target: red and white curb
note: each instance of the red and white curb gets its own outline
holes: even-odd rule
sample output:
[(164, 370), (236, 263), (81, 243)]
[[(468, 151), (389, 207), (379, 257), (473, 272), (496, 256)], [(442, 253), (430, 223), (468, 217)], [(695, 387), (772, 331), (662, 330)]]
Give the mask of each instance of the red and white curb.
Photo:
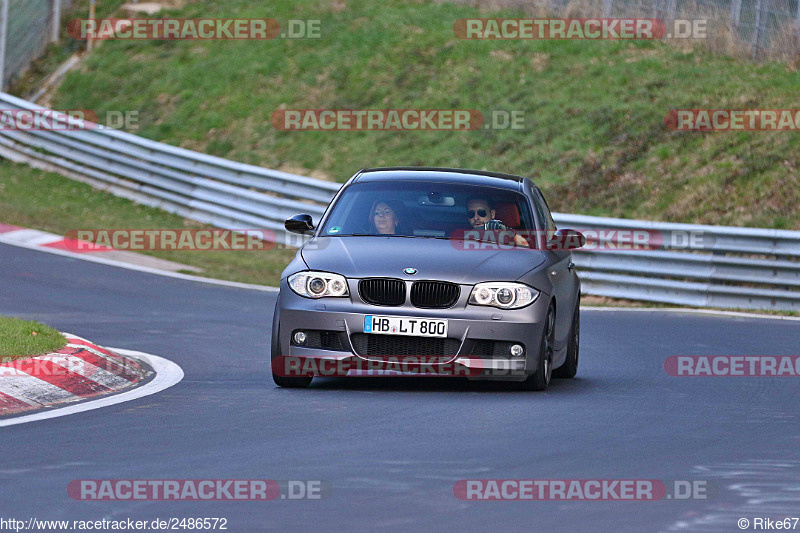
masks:
[[(179, 382), (184, 374), (178, 365), (158, 356), (127, 350), (102, 348), (80, 337), (65, 333), (68, 342), (66, 346), (54, 352), (39, 356), (3, 362), (0, 366), (0, 415), (13, 415), (34, 410), (31, 414), (0, 420), (0, 427), (81, 412), (134, 399), (161, 391)], [(91, 398), (95, 398), (89, 402), (74, 403)], [(137, 387), (136, 385), (152, 377), (152, 379)]]
[(30, 246), (39, 246), (56, 249), (65, 250), (75, 253), (92, 253), (108, 251), (113, 251), (113, 249), (102, 246), (98, 246), (92, 243), (72, 239), (68, 239), (62, 236), (38, 230), (30, 229), (12, 225), (0, 224), (0, 234), (5, 242), (14, 243)]

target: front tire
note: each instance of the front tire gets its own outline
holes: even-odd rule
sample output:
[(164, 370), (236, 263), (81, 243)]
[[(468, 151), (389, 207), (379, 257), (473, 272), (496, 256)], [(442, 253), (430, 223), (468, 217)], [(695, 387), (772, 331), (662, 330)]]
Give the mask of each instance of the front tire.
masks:
[(286, 377), (278, 376), (273, 373), (273, 380), (278, 387), (287, 388), (305, 388), (309, 386), (313, 379), (313, 377)]
[(574, 314), (569, 336), (566, 359), (563, 365), (554, 371), (553, 375), (555, 378), (570, 379), (575, 377), (577, 373), (579, 357), (580, 331), (580, 300), (578, 300)]
[(552, 377), (552, 364), (554, 352), (555, 332), (555, 311), (552, 305), (549, 308), (539, 349), (539, 358), (537, 371), (522, 382), (522, 386), (523, 390), (536, 391), (544, 391), (548, 386)]

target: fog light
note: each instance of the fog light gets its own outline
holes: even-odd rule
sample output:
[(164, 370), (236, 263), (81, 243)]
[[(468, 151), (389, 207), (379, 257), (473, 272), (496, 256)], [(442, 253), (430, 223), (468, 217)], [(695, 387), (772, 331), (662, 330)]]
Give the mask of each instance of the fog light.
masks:
[(510, 347), (510, 354), (514, 357), (518, 357), (522, 356), (524, 352), (524, 348), (520, 345), (519, 344), (515, 344)]
[(299, 331), (294, 334), (293, 338), (295, 343), (299, 345), (301, 345), (305, 343), (307, 338), (306, 334), (302, 331)]

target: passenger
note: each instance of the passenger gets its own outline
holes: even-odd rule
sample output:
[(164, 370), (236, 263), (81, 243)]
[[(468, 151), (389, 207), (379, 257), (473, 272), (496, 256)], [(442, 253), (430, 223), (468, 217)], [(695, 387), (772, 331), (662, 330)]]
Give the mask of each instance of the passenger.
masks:
[(401, 228), (402, 228), (400, 216), (400, 205), (394, 201), (388, 200), (376, 200), (373, 204), (370, 214), (370, 225), (371, 233), (382, 235), (402, 234)]
[(467, 200), (467, 216), (470, 226), (475, 229), (494, 230), (509, 230), (514, 232), (514, 241), (515, 245), (525, 247), (530, 247), (528, 241), (514, 231), (499, 220), (495, 219), (496, 212), (493, 203), (489, 198), (481, 197), (472, 197)]

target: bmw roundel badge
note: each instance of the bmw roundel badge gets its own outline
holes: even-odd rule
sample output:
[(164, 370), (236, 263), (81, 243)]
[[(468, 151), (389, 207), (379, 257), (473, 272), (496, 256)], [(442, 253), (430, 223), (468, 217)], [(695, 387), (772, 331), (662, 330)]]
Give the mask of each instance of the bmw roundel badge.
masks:
[(404, 273), (408, 275), (413, 275), (417, 273), (418, 272), (417, 269), (409, 267), (403, 270)]

